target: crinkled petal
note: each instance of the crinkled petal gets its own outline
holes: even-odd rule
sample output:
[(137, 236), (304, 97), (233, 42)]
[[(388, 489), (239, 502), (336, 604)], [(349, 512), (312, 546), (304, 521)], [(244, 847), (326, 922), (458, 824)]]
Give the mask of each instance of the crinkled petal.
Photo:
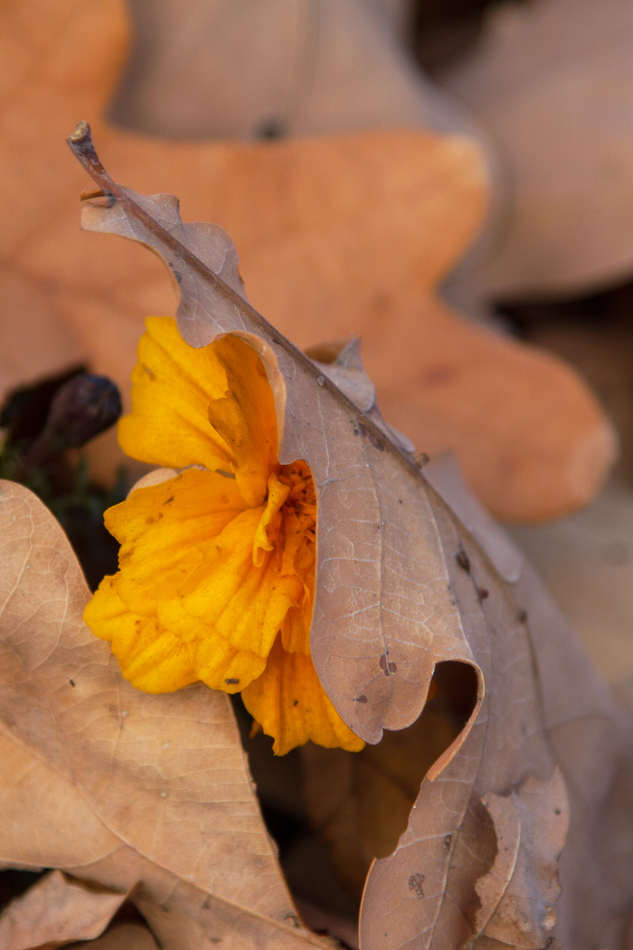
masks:
[(226, 371), (216, 357), (213, 345), (195, 349), (185, 343), (178, 332), (175, 320), (170, 317), (151, 317), (146, 320), (146, 333), (141, 337), (138, 348), (138, 362), (132, 374), (132, 413), (119, 421), (118, 428), (119, 443), (127, 454), (142, 461), (178, 469), (197, 464), (212, 470), (222, 469), (230, 472), (235, 460), (230, 447), (209, 422), (208, 407), (213, 400), (224, 397), (227, 389)]
[(202, 546), (221, 533), (246, 507), (234, 480), (217, 473), (190, 469), (173, 478), (154, 486), (134, 490), (127, 500), (107, 511), (105, 515), (106, 528), (121, 542), (117, 593), (131, 611), (146, 615), (156, 615), (156, 602), (176, 596), (184, 583), (203, 561)]
[[(253, 545), (253, 561), (256, 566), (260, 566), (263, 562), (266, 552), (272, 551), (279, 539), (279, 530), (282, 524), (281, 507), (286, 500), (290, 490), (288, 486), (282, 483), (274, 473), (268, 478), (268, 496), (264, 510), (256, 530)], [(293, 573), (293, 571), (288, 571), (284, 573)]]
[(137, 688), (149, 693), (171, 692), (195, 682), (198, 678), (192, 662), (192, 652), (189, 645), (171, 632), (161, 627), (155, 617), (145, 617), (131, 612), (119, 598), (116, 589), (116, 575), (104, 579), (84, 613), (84, 620), (98, 637), (111, 642), (113, 652), (119, 661), (122, 674)]
[(247, 709), (267, 734), (274, 738), (273, 751), (279, 755), (285, 754), (293, 748), (304, 744), (310, 740), (327, 748), (341, 747), (349, 751), (358, 751), (364, 747), (364, 742), (349, 729), (337, 713), (320, 683), (310, 657), (300, 654), (290, 654), (283, 650), (279, 637), (271, 650), (264, 673), (243, 690), (242, 697)]
[(170, 630), (182, 640), (188, 643), (197, 679), (201, 680), (214, 689), (220, 689), (230, 693), (237, 692), (263, 672), (268, 656), (260, 656), (247, 649), (234, 646), (226, 636), (221, 636), (213, 625), (193, 616), (185, 610), (181, 599), (171, 599), (158, 603), (158, 619), (162, 627)]
[(264, 508), (248, 510), (237, 516), (218, 537), (204, 548), (204, 561), (191, 575), (183, 587), (181, 599), (184, 610), (192, 616), (212, 625), (219, 635), (233, 646), (263, 657), (267, 656), (289, 608), (300, 604), (304, 589), (298, 576), (279, 576), (277, 565), (280, 559), (276, 550), (265, 553), (261, 564), (257, 566), (253, 563), (253, 542)]
[(228, 335), (211, 345), (226, 374), (227, 388), (222, 397), (214, 399), (208, 406), (208, 417), (212, 425), (231, 448), (235, 461), (231, 470), (235, 473), (239, 488), (251, 506), (261, 506), (266, 496), (268, 475), (277, 463), (277, 424), (273, 393), (262, 363), (256, 351), (240, 337)]

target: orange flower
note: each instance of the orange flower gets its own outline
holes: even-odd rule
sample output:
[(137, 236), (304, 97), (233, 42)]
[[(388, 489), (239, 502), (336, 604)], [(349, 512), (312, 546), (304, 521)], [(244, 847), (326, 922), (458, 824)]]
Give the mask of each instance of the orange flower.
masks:
[(282, 467), (277, 460), (277, 423), (272, 392), (263, 366), (254, 349), (237, 336), (227, 336), (200, 350), (190, 347), (180, 338), (173, 318), (149, 318), (138, 351), (139, 361), (133, 373), (132, 412), (119, 423), (119, 440), (126, 453), (140, 460), (184, 470), (159, 484), (134, 490), (126, 501), (106, 511), (106, 526), (121, 544), (118, 574), (105, 578), (83, 615), (94, 635), (111, 642), (124, 676), (137, 688), (152, 693), (169, 692), (200, 680), (214, 689), (242, 693), (244, 703), (264, 731), (275, 738), (274, 751), (280, 755), (310, 740), (325, 746), (359, 750), (364, 744), (341, 720), (319, 682), (310, 657), (309, 636), (314, 596), (316, 499), (311, 472), (303, 460)]

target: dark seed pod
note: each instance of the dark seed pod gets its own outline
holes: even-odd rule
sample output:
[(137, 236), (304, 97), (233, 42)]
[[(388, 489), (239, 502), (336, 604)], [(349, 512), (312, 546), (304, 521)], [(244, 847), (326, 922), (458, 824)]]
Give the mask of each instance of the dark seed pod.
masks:
[(115, 384), (107, 378), (91, 374), (81, 374), (75, 376), (58, 389), (52, 401), (45, 427), (28, 453), (26, 461), (29, 466), (40, 464), (53, 456), (70, 448), (78, 448), (94, 437), (112, 426), (120, 416), (122, 409), (120, 394)]

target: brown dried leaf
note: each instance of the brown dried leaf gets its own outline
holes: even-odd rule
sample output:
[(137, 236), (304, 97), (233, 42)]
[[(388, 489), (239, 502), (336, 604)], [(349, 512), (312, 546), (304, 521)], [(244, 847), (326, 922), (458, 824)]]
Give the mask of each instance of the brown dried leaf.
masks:
[(135, 888), (132, 898), (164, 948), (193, 950), (222, 939), (227, 947), (294, 947), (322, 944), (300, 927), (260, 813), (228, 697), (199, 685), (168, 695), (152, 696), (137, 691), (122, 677), (107, 645), (93, 637), (80, 618), (90, 595), (73, 552), (55, 519), (34, 495), (12, 482), (0, 482), (0, 581), (2, 672), (0, 682), (0, 796), (3, 821), (0, 827), (0, 861), (7, 865), (60, 868), (79, 879), (119, 891)]
[(131, 6), (136, 39), (126, 74), (110, 111), (115, 121), (135, 130), (176, 138), (236, 139), (345, 132), (358, 129), (418, 126), (437, 131), (475, 134), (474, 124), (450, 99), (418, 72), (388, 24), (406, 19), (403, 0), (348, 0), (343, 5), (329, 0), (294, 0), (291, 9), (275, 0), (235, 0), (228, 6), (218, 0), (135, 0)]
[(124, 924), (114, 927), (101, 937), (88, 944), (78, 944), (71, 950), (79, 950), (80, 946), (84, 950), (158, 950), (158, 946), (151, 933), (146, 927), (138, 924)]
[[(1, 269), (0, 390), (85, 359), (119, 384), (125, 396), (145, 315), (173, 312), (173, 295), (157, 260), (111, 240), (96, 247), (77, 233), (74, 201), (83, 179), (63, 149), (62, 138), (81, 115), (94, 117), (101, 145), (122, 178), (146, 193), (177, 190), (187, 218), (218, 221), (236, 240), (250, 297), (290, 339), (304, 347), (328, 337), (360, 335), (385, 415), (428, 453), (456, 450), (471, 485), (498, 516), (516, 520), (548, 517), (585, 503), (598, 489), (616, 452), (613, 432), (596, 402), (575, 373), (556, 360), (463, 321), (437, 298), (436, 287), (478, 231), (487, 204), (488, 176), (482, 153), (471, 138), (438, 135), (415, 126), (267, 142), (248, 141), (170, 142), (123, 133), (99, 118), (125, 58), (128, 26), (121, 0), (82, 5), (69, 0), (27, 0), (0, 6), (0, 58), (3, 64), (0, 200), (6, 211), (0, 230)], [(411, 104), (406, 122), (421, 121), (426, 92), (408, 68), (390, 67), (392, 41), (371, 30), (381, 56), (371, 58), (371, 80), (391, 91), (388, 121), (395, 122), (394, 99)], [(92, 450), (96, 472), (111, 472), (122, 459), (112, 434), (101, 437), (102, 454)], [(328, 3), (330, 17), (368, 17), (363, 5)], [(368, 124), (368, 114), (358, 110), (336, 129)], [(333, 80), (324, 63), (321, 98)], [(266, 62), (266, 76), (255, 73), (255, 84), (262, 89), (271, 66)], [(326, 57), (328, 64), (350, 63), (346, 51), (342, 57)], [(239, 20), (241, 4), (221, 8)], [(349, 28), (354, 43), (363, 43), (364, 32)], [(236, 81), (249, 84), (253, 74), (241, 71)]]
[(81, 940), (93, 940), (102, 934), (116, 912), (127, 899), (128, 894), (119, 894), (105, 888), (97, 889), (71, 878), (59, 871), (52, 871), (37, 882), (21, 897), (13, 901), (0, 917), (0, 946), (5, 950), (30, 950), (35, 947), (50, 950)]
[[(613, 867), (613, 823), (621, 834), (632, 825), (621, 791), (633, 783), (633, 728), (612, 703), (530, 573), (464, 490), (450, 479), (446, 489), (491, 556), (479, 546), (429, 484), (376, 412), (361, 378), (350, 388), (354, 358), (332, 370), (349, 395), (334, 386), (327, 362), (314, 362), (291, 345), (210, 268), (232, 258), (229, 237), (208, 225), (182, 225), (171, 196), (142, 197), (113, 183), (100, 165), (85, 128), (79, 128), (70, 143), (97, 183), (113, 197), (85, 204), (83, 227), (120, 234), (148, 245), (165, 259), (176, 279), (181, 298), (178, 315), (182, 335), (198, 347), (227, 332), (240, 334), (260, 353), (275, 393), (283, 461), (305, 458), (311, 466), (318, 494), (318, 570), (311, 644), (315, 666), (332, 702), (353, 731), (375, 744), (385, 729), (402, 729), (418, 719), (436, 664), (455, 659), (476, 669), (480, 692), (466, 727), (429, 770), (395, 853), (374, 862), (365, 887), (361, 916), (361, 945), (366, 950), (407, 946), (451, 950), (469, 943), (486, 947), (488, 925), (512, 941), (507, 906), (521, 877), (536, 903), (529, 925), (543, 946), (556, 934), (554, 857), (561, 848), (561, 825), (542, 818), (549, 787), (562, 814), (566, 812), (564, 787), (556, 776), (557, 765), (571, 786), (570, 853), (588, 855), (597, 834), (612, 848), (596, 865), (596, 873), (611, 878), (611, 893), (601, 885), (585, 897), (580, 875), (562, 859), (568, 879), (561, 934), (600, 933), (628, 906), (632, 879)], [(517, 858), (507, 887), (502, 893), (503, 861), (498, 857), (504, 842), (499, 800), (517, 792), (511, 803), (521, 821)], [(594, 724), (603, 744), (590, 768), (580, 749)], [(514, 588), (503, 581), (492, 561), (516, 578)], [(587, 938), (574, 935), (573, 947), (592, 947)], [(233, 265), (225, 269), (230, 284), (239, 289)], [(597, 782), (596, 767), (609, 778)], [(439, 491), (447, 476), (434, 478)], [(545, 653), (558, 650), (554, 663)], [(561, 727), (568, 740), (560, 744)]]
[[(529, 618), (516, 624), (516, 606), (507, 600), (505, 613), (494, 588), (483, 603), (493, 653), (491, 666), (483, 670), (489, 693), (476, 724), (458, 754), (439, 775), (436, 766), (426, 778), (396, 854), (374, 863), (365, 889), (361, 918), (361, 947), (382, 949), (386, 932), (394, 948), (418, 938), (417, 946), (448, 950), (468, 944), (490, 950), (486, 928), (477, 940), (486, 907), (505, 945), (543, 948), (553, 936), (564, 946), (588, 950), (604, 944), (599, 938), (624, 915), (631, 897), (633, 854), (630, 842), (632, 820), (630, 803), (633, 792), (633, 737), (630, 721), (615, 707), (537, 580), (526, 568), (514, 594)], [(537, 892), (533, 939), (511, 939), (511, 927), (503, 912), (502, 874), (500, 852), (509, 843), (499, 820), (496, 827), (481, 799), (492, 800), (484, 788), (520, 788), (528, 775), (548, 784), (555, 776), (548, 746), (557, 760), (569, 792), (571, 815), (570, 830), (559, 868), (563, 894), (558, 906), (554, 903), (556, 876), (531, 843), (530, 884), (518, 891), (523, 900)], [(560, 832), (552, 833), (544, 821), (537, 834), (539, 846), (554, 855), (560, 846)], [(486, 576), (484, 565), (462, 538), (470, 563), (473, 586), (479, 587)], [(459, 602), (465, 605), (465, 587), (454, 577), (453, 586)], [(540, 672), (539, 682), (528, 685), (533, 672), (532, 649)], [(555, 805), (565, 813), (565, 800)], [(536, 806), (531, 822), (540, 817)]]
[(555, 905), (560, 895), (558, 876), (558, 859), (564, 845), (569, 823), (569, 808), (564, 782), (557, 767), (548, 782), (541, 782), (530, 777), (517, 791), (503, 797), (491, 794), (483, 798), (483, 802), (493, 821), (497, 846), (497, 854), (490, 872), (476, 883), (475, 887), (481, 903), (476, 919), (474, 941), (481, 935), (508, 945), (538, 950), (546, 944), (556, 924)]

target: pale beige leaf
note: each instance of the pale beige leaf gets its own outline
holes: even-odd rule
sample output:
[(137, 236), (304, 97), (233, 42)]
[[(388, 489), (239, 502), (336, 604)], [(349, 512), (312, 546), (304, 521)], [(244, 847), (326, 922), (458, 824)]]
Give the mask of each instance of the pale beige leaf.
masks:
[(633, 62), (633, 9), (627, 0), (570, 0), (541, 0), (529, 4), (506, 3), (490, 9), (487, 28), (477, 48), (441, 76), (441, 84), (470, 109), (492, 136), (507, 167), (510, 190), (505, 228), (500, 228), (487, 259), (481, 261), (477, 279), (485, 294), (506, 298), (529, 295), (579, 295), (610, 283), (628, 280), (633, 269)]
[(127, 74), (110, 111), (116, 121), (135, 130), (177, 138), (245, 138), (332, 133), (371, 128), (419, 126), (440, 131), (474, 133), (475, 125), (467, 114), (419, 72), (388, 24), (403, 19), (402, 0), (381, 0), (384, 12), (371, 0), (291, 0), (233, 0), (229, 5), (219, 0), (133, 0), (132, 12), (139, 41), (135, 44)]
[(44, 947), (50, 950), (81, 940), (93, 940), (103, 932), (116, 912), (128, 897), (127, 893), (119, 894), (107, 890), (92, 888), (58, 871), (52, 871), (37, 882), (22, 896), (14, 900), (0, 917), (0, 946), (5, 950), (27, 950)]
[[(433, 766), (438, 785), (425, 780), (415, 815), (394, 856), (378, 861), (366, 884), (361, 930), (366, 946), (375, 946), (385, 923), (390, 942), (403, 940), (403, 927), (414, 926), (411, 936), (447, 932), (454, 942), (461, 928), (463, 898), (492, 864), (495, 844), (494, 830), (477, 795), (501, 792), (532, 775), (545, 779), (554, 768), (544, 740), (525, 627), (498, 577), (475, 548), (468, 554), (479, 578), (473, 582), (470, 564), (456, 560), (467, 543), (444, 505), (421, 477), (417, 467), (375, 421), (335, 387), (320, 363), (312, 363), (189, 252), (188, 227), (173, 220), (173, 199), (140, 197), (111, 183), (101, 170), (84, 128), (78, 130), (71, 143), (100, 185), (114, 195), (114, 201), (97, 199), (84, 207), (83, 226), (140, 240), (161, 254), (177, 277), (181, 300), (178, 315), (182, 334), (192, 345), (205, 345), (224, 332), (239, 333), (257, 349), (265, 365), (275, 396), (280, 424), (280, 459), (305, 458), (311, 466), (318, 492), (318, 569), (310, 649), (321, 681), (340, 714), (355, 732), (375, 744), (384, 730), (410, 726), (420, 715), (435, 664), (445, 659), (476, 663), (480, 678), (479, 696), (467, 727)], [(409, 867), (413, 850), (421, 851), (418, 859), (435, 868), (436, 886), (430, 888), (431, 913), (449, 915), (437, 928), (426, 926), (418, 916), (403, 916), (393, 895), (403, 884), (414, 893), (418, 909), (430, 906), (420, 882), (427, 874), (415, 866), (401, 883), (403, 861)], [(512, 670), (504, 690), (483, 693), (492, 671), (492, 649), (495, 663)], [(224, 259), (226, 239), (214, 234), (217, 245), (205, 248), (205, 260)], [(429, 790), (455, 784), (451, 809)], [(508, 709), (508, 696), (523, 702)], [(487, 823), (488, 834), (475, 833)]]
[(569, 809), (566, 791), (560, 771), (557, 767), (548, 781), (540, 782), (532, 778), (507, 798), (490, 794), (482, 800), (493, 820), (497, 842), (497, 856), (489, 875), (477, 882), (475, 887), (482, 903), (475, 924), (477, 936), (482, 935), (508, 945), (536, 950), (546, 945), (556, 926), (556, 913), (554, 907), (560, 895), (557, 871), (559, 857), (564, 845), (569, 823)]
[(57, 522), (37, 498), (18, 484), (0, 483), (0, 623), (2, 663), (0, 682), (1, 773), (0, 786), (0, 861), (25, 867), (58, 867), (77, 877), (121, 892), (136, 887), (132, 898), (165, 948), (201, 948), (210, 939), (222, 939), (227, 947), (293, 947), (314, 940), (300, 927), (260, 813), (228, 697), (199, 685), (163, 697), (140, 693), (122, 678), (107, 644), (96, 640), (80, 619), (90, 595), (74, 555)]

